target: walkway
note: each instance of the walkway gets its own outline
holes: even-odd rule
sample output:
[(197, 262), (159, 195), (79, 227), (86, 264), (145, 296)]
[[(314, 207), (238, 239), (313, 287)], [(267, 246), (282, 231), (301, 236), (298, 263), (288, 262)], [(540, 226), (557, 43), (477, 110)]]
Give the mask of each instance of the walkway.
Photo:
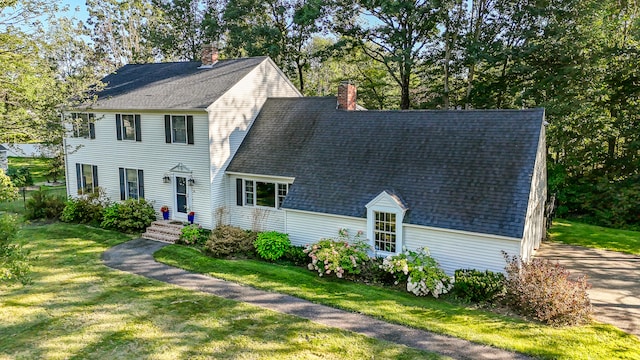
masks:
[(107, 266), (187, 288), (212, 294), (224, 298), (244, 302), (279, 312), (297, 316), (325, 325), (359, 333), (374, 338), (405, 345), (410, 347), (434, 352), (457, 359), (527, 359), (526, 356), (459, 339), (388, 323), (363, 315), (340, 310), (317, 304), (291, 296), (259, 290), (249, 287), (172, 267), (155, 261), (152, 254), (167, 244), (143, 239), (137, 239), (111, 248), (103, 254), (103, 260)]
[(596, 320), (616, 326), (625, 331), (640, 337), (640, 257), (616, 252), (550, 242), (544, 242), (535, 256), (559, 262), (574, 274), (586, 274), (592, 287), (588, 292), (594, 309), (594, 315)]

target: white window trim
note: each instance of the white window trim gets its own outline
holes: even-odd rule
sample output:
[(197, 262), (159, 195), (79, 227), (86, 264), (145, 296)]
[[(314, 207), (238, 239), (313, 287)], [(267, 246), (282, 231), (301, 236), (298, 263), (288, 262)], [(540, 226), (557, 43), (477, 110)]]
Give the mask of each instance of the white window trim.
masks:
[[(256, 179), (242, 178), (242, 184), (243, 206), (250, 207), (275, 210), (282, 210), (279, 201), (279, 185), (285, 185), (287, 190), (287, 196), (292, 183), (286, 182), (281, 182), (264, 179)], [(267, 206), (257, 205), (257, 182), (275, 184), (275, 202), (274, 206)], [(253, 182), (253, 203), (247, 203), (247, 191), (246, 182)]]
[(130, 195), (130, 188), (129, 183), (127, 178), (127, 174), (129, 170), (134, 171), (136, 176), (136, 180), (135, 191), (138, 197), (134, 198), (132, 198), (138, 200), (140, 199), (140, 195), (139, 178), (138, 173), (139, 169), (129, 168), (123, 168), (124, 170), (124, 174), (125, 196), (125, 200), (131, 199)]
[[(71, 112), (69, 116), (71, 117), (72, 121), (72, 128), (71, 133), (73, 138), (78, 138), (91, 139), (91, 131), (90, 124), (95, 122), (95, 113), (85, 112)], [(77, 123), (78, 115), (82, 114), (87, 115), (87, 120), (81, 123)], [(79, 133), (80, 129), (78, 128), (81, 126), (86, 126), (87, 133), (86, 136), (81, 136)]]
[[(367, 238), (376, 256), (381, 257), (402, 253), (404, 244), (403, 237), (403, 219), (407, 209), (400, 204), (390, 195), (385, 190), (383, 192), (366, 205), (367, 211)], [(377, 212), (390, 213), (395, 214), (396, 220), (396, 252), (390, 252), (378, 250), (375, 249), (375, 213)], [(395, 205), (389, 206), (390, 201)], [(384, 205), (379, 203), (385, 203)]]
[[(120, 116), (120, 124), (121, 128), (122, 140), (120, 141), (131, 141), (135, 142), (138, 134), (136, 132), (136, 122), (135, 120), (136, 114), (130, 113), (121, 113)], [(126, 132), (125, 131), (125, 122), (124, 117), (127, 116), (132, 116), (133, 118), (133, 138), (128, 140), (125, 136)]]
[[(86, 195), (94, 193), (96, 188), (95, 184), (95, 180), (94, 176), (93, 169), (95, 165), (90, 164), (80, 163), (80, 173), (81, 185), (80, 183), (81, 193), (77, 195)], [(86, 180), (84, 174), (84, 167), (87, 166), (90, 168), (91, 180), (91, 189), (84, 189), (87, 187)]]
[[(185, 114), (172, 114), (174, 115), (169, 115), (170, 117), (170, 122), (171, 140), (171, 144), (182, 145), (190, 145), (189, 142), (189, 132), (187, 126), (188, 128), (188, 116)], [(184, 117), (184, 122), (185, 142), (177, 142), (175, 141), (174, 126), (174, 117), (181, 117), (179, 116)]]

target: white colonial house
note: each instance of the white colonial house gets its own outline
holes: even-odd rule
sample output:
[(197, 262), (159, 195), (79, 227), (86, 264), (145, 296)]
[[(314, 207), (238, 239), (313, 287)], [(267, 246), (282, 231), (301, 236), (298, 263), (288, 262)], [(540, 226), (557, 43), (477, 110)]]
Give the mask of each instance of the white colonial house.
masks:
[(85, 194), (100, 185), (111, 199), (144, 198), (153, 202), (156, 209), (168, 205), (171, 219), (184, 221), (188, 210), (196, 213), (196, 222), (209, 229), (221, 223), (257, 230), (273, 230), (288, 233), (293, 244), (303, 245), (334, 236), (343, 228), (354, 234), (360, 230), (379, 256), (426, 246), (449, 274), (460, 267), (503, 271), (505, 263), (501, 251), (530, 258), (544, 235), (544, 205), (546, 194), (544, 110), (394, 111), (366, 111), (355, 105), (356, 88), (347, 82), (340, 87), (337, 97), (307, 98), (302, 96), (283, 74), (267, 57), (217, 61), (216, 52), (206, 51), (202, 64), (191, 62), (159, 64), (128, 65), (105, 78), (106, 87), (91, 108), (71, 111), (66, 115), (82, 120), (65, 142), (70, 150), (67, 155), (67, 186), (70, 195)]

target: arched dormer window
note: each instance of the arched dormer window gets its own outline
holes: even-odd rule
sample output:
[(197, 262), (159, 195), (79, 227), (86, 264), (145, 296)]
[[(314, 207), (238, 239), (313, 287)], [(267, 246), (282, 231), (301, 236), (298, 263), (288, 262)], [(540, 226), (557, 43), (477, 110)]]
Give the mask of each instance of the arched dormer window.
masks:
[(402, 252), (403, 240), (403, 219), (405, 214), (408, 209), (400, 197), (389, 191), (384, 190), (366, 205), (367, 211), (367, 238), (378, 256), (383, 256), (396, 254)]

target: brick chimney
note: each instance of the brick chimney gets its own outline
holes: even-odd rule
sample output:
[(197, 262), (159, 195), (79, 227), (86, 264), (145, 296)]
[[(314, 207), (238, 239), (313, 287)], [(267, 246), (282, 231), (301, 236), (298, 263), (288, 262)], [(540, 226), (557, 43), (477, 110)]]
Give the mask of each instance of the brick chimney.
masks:
[(207, 66), (211, 66), (217, 62), (218, 60), (218, 50), (216, 46), (212, 44), (207, 44), (209, 45), (203, 45), (202, 49), (201, 58), (202, 65), (203, 67)]
[(339, 84), (338, 90), (337, 101), (337, 107), (338, 109), (351, 111), (356, 110), (357, 90), (355, 85), (348, 81), (344, 81)]

